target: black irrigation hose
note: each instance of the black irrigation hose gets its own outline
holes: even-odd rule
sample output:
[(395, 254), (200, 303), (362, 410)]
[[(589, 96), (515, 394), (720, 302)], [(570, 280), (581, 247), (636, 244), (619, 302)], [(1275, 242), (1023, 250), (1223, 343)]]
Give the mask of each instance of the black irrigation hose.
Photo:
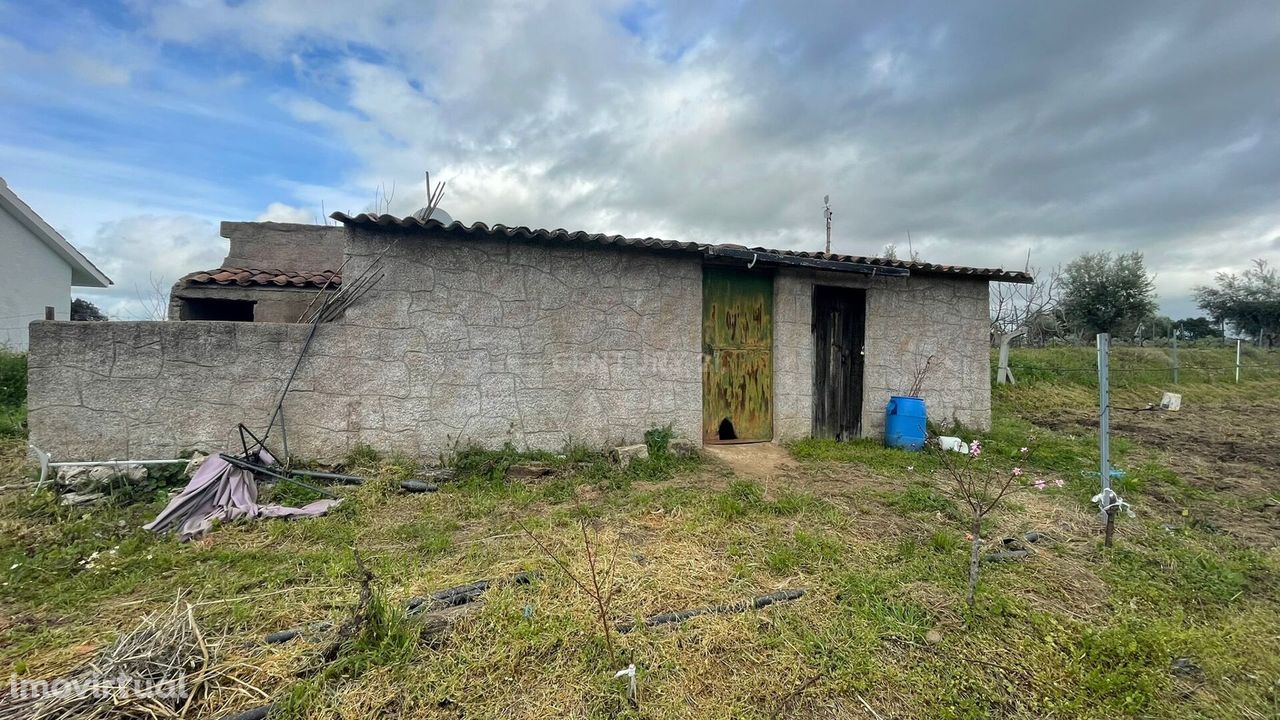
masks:
[[(541, 573), (537, 570), (520, 572), (503, 578), (477, 581), (434, 591), (428, 596), (411, 598), (406, 604), (406, 613), (412, 615), (429, 610), (440, 609), (467, 604), (475, 601), (488, 589), (500, 583), (508, 583), (516, 585), (527, 585), (541, 577)], [(278, 644), (287, 642), (307, 633), (325, 631), (333, 626), (327, 622), (320, 622), (269, 633), (263, 638), (266, 644)]]
[(697, 608), (651, 616), (638, 623), (627, 621), (618, 623), (616, 627), (620, 633), (628, 633), (640, 626), (653, 627), (680, 622), (704, 614), (726, 614), (743, 612), (754, 609), (759, 609), (778, 602), (797, 600), (807, 592), (801, 589), (779, 591), (739, 602), (716, 606)]
[(289, 475), (309, 477), (334, 481), (334, 484), (341, 484), (362, 485), (367, 481), (366, 478), (345, 474), (311, 470), (301, 469), (290, 469)]
[(505, 578), (490, 580), (482, 580), (436, 591), (427, 596), (411, 598), (407, 604), (407, 613), (412, 614), (428, 609), (451, 607), (466, 604), (474, 601), (489, 588), (500, 582), (506, 582), (517, 585), (528, 585), (541, 576), (539, 571), (524, 571)]

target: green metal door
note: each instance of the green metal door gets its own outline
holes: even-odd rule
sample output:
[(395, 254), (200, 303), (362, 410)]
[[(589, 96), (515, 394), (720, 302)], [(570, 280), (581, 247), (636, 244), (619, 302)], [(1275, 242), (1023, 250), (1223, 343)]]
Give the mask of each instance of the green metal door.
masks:
[(773, 435), (772, 344), (773, 279), (771, 275), (707, 266), (704, 270), (703, 327), (703, 435), (706, 442), (747, 441), (769, 441)]

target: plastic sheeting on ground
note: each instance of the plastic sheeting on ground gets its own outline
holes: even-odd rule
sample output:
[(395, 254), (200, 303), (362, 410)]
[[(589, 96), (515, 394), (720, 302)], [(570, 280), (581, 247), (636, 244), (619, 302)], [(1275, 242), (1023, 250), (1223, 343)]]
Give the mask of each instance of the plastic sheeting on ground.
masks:
[[(246, 518), (301, 518), (321, 516), (342, 501), (334, 499), (318, 500), (299, 508), (276, 505), (261, 505), (257, 503), (258, 487), (251, 471), (233, 466), (215, 453), (203, 461), (186, 487), (177, 495), (173, 497), (165, 508), (145, 529), (160, 532), (176, 531), (182, 541), (190, 540), (208, 531), (215, 521), (228, 521)], [(258, 463), (265, 465), (274, 464), (274, 458), (265, 451), (259, 451)]]

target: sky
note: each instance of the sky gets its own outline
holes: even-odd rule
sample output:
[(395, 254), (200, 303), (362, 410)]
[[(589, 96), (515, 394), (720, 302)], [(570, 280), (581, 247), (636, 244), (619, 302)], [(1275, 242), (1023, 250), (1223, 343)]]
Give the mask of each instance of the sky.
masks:
[(207, 0), (72, 3), (0, 1), (0, 177), (117, 283), (107, 291), (75, 290), (119, 319), (139, 319), (182, 273), (218, 267), (227, 250), (217, 228), (220, 220), (319, 222), (331, 211), (368, 211), (385, 195), (394, 214), (407, 214), (424, 205), (423, 172), (448, 183), (442, 207), (456, 220), (782, 248), (821, 249), (825, 240), (822, 196), (831, 196), (834, 251), (876, 256), (889, 242), (930, 262), (1047, 270), (1087, 251), (1143, 252), (1155, 279), (1162, 313), (1178, 318), (1197, 314), (1191, 289), (1261, 257), (1280, 264), (1280, 4), (1260, 2), (743, 2), (582, 2)]

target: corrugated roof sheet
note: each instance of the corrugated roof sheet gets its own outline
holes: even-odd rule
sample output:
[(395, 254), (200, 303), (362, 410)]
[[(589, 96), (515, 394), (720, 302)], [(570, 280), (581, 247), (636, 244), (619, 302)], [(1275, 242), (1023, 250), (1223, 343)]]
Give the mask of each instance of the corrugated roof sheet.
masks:
[(697, 253), (707, 256), (715, 256), (730, 251), (747, 251), (784, 257), (848, 264), (850, 268), (861, 266), (889, 268), (922, 275), (963, 276), (992, 281), (1023, 283), (1033, 282), (1030, 273), (992, 268), (981, 268), (828, 253), (770, 249), (759, 247), (751, 248), (730, 244), (706, 244), (665, 240), (657, 238), (630, 238), (618, 235), (594, 234), (578, 231), (535, 229), (523, 226), (511, 227), (499, 224), (492, 227), (478, 221), (469, 226), (457, 221), (446, 224), (433, 220), (424, 221), (411, 216), (400, 218), (390, 215), (359, 214), (353, 217), (337, 211), (329, 217), (352, 227), (410, 230), (439, 230), (451, 235), (546, 242), (563, 242), (604, 245), (614, 245), (654, 250)]
[(233, 267), (223, 267), (211, 270), (192, 273), (182, 278), (189, 285), (221, 285), (316, 288), (322, 288), (328, 283), (331, 288), (341, 284), (341, 275), (333, 271), (303, 271), (272, 269), (249, 269)]

